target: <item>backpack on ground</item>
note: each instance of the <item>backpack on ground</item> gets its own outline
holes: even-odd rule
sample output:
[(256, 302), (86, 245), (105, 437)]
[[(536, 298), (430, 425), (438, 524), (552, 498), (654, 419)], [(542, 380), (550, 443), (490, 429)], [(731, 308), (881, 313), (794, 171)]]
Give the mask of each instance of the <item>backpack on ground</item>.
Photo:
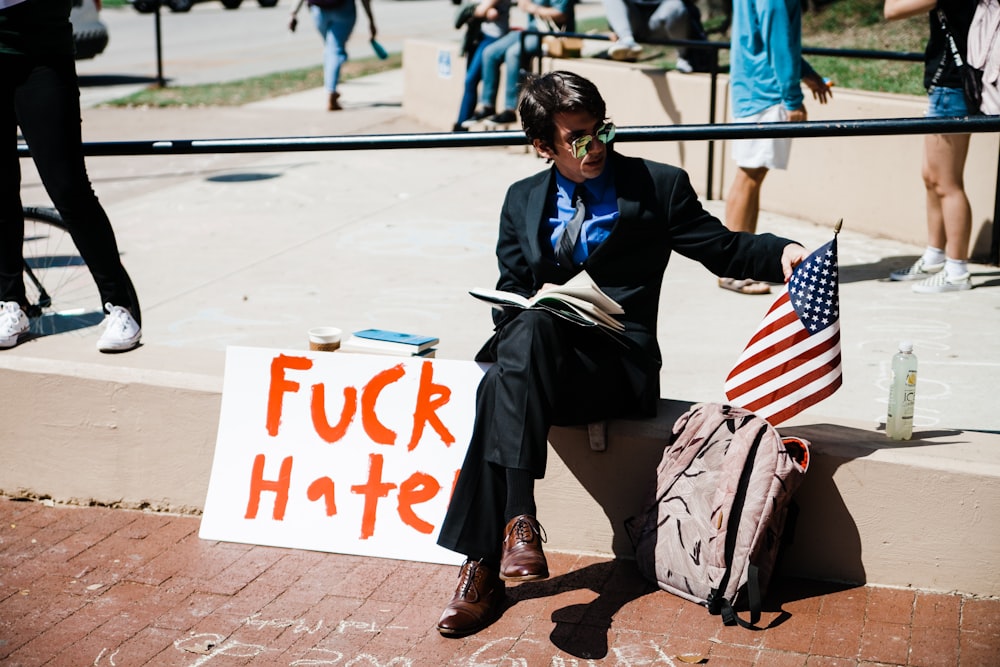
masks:
[[(767, 421), (739, 407), (710, 403), (696, 405), (678, 419), (657, 470), (655, 492), (641, 513), (627, 521), (640, 572), (662, 589), (708, 607), (709, 613), (722, 615), (723, 624), (756, 628), (763, 598), (772, 573), (792, 497), (808, 467), (808, 442), (795, 438), (782, 438)], [(736, 614), (737, 605), (750, 610), (749, 624)]]

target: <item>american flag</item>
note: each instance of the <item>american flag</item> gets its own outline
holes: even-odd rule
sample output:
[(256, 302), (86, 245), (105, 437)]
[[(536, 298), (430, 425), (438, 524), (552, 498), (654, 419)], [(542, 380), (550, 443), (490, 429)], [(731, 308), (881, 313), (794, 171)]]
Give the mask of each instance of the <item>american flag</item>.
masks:
[(724, 392), (731, 403), (749, 410), (777, 425), (834, 393), (842, 384), (839, 313), (837, 240), (835, 236), (832, 241), (819, 248), (795, 268), (791, 278), (769, 310), (726, 379)]

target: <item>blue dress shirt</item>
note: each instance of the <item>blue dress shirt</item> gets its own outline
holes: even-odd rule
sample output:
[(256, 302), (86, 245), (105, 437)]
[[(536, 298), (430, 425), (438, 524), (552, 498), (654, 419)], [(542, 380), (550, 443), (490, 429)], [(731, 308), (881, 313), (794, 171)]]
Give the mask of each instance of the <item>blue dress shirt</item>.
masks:
[[(617, 195), (612, 176), (609, 159), (603, 172), (598, 177), (584, 181), (582, 198), (586, 209), (586, 214), (580, 234), (580, 242), (575, 246), (573, 260), (575, 265), (579, 265), (607, 238), (619, 217)], [(577, 185), (556, 170), (555, 215), (548, 218), (546, 222), (549, 241), (554, 256), (560, 234), (575, 211), (572, 198)]]

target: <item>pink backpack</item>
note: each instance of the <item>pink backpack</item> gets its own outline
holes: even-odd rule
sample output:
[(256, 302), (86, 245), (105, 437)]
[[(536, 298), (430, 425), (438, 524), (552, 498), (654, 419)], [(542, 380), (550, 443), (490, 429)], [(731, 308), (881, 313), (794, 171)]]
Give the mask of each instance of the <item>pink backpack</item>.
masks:
[[(662, 589), (708, 607), (709, 613), (722, 615), (723, 624), (755, 628), (760, 616), (761, 602), (770, 579), (792, 497), (808, 467), (808, 442), (794, 438), (782, 438), (767, 421), (742, 408), (712, 403), (697, 404), (677, 420), (657, 471), (655, 492), (642, 512), (628, 521), (640, 572)], [(749, 624), (735, 613), (736, 604), (745, 605), (752, 615)]]

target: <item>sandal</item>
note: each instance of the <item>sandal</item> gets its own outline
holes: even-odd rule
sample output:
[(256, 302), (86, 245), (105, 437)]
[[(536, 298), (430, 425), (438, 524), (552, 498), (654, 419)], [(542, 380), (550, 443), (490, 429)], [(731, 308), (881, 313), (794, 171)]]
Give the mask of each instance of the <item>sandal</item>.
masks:
[(748, 279), (718, 278), (718, 287), (743, 294), (769, 294), (771, 290), (767, 283)]

